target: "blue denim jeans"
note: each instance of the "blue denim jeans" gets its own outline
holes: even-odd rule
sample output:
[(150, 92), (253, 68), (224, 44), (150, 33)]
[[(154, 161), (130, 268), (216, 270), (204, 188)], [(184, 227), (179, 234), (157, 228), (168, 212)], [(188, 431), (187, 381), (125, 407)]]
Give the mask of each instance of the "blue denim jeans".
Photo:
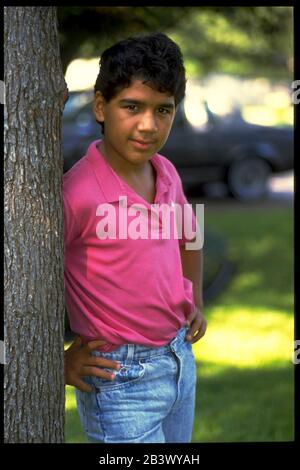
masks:
[(184, 339), (188, 328), (184, 326), (178, 332), (175, 338), (166, 346), (155, 348), (132, 344), (126, 344), (111, 352), (92, 351), (95, 356), (102, 357), (120, 362), (122, 366), (113, 381), (92, 376), (84, 377), (85, 382), (92, 386), (93, 391), (89, 393), (76, 390), (77, 407), (81, 422), (89, 442), (100, 443), (187, 443), (191, 441), (194, 417), (196, 382), (196, 364), (191, 344)]

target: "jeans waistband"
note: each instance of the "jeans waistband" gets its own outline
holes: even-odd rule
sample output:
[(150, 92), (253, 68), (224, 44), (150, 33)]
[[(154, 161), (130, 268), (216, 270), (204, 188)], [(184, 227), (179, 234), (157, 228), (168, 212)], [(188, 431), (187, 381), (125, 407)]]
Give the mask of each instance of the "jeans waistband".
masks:
[(115, 360), (122, 360), (129, 364), (133, 359), (138, 360), (147, 358), (168, 353), (172, 351), (174, 352), (179, 350), (185, 342), (185, 338), (188, 327), (184, 325), (177, 333), (171, 342), (164, 346), (154, 348), (136, 344), (126, 344), (111, 352), (103, 353), (98, 351), (94, 351), (95, 355), (103, 356)]

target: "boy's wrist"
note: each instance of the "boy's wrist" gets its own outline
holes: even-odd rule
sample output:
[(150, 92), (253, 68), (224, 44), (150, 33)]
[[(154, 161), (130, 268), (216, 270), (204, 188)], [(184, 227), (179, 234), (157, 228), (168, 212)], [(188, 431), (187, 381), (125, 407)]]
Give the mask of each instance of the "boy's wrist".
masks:
[(194, 302), (196, 308), (200, 310), (202, 312), (204, 308), (204, 303), (202, 299), (199, 300)]

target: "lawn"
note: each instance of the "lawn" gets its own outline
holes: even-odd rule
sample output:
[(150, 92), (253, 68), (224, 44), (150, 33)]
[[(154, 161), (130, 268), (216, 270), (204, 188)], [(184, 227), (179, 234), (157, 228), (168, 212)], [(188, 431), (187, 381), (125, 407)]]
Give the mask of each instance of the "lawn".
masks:
[[(294, 436), (294, 367), (292, 361), (294, 335), (293, 254), (293, 208), (263, 209), (210, 209), (208, 204), (205, 211), (205, 228), (216, 232), (225, 238), (228, 248), (228, 255), (235, 268), (233, 278), (224, 291), (213, 301), (206, 305), (205, 313), (208, 321), (208, 328), (205, 337), (193, 346), (198, 368), (196, 413), (193, 442), (291, 441)], [(73, 387), (66, 387), (66, 442), (85, 442), (76, 410)]]

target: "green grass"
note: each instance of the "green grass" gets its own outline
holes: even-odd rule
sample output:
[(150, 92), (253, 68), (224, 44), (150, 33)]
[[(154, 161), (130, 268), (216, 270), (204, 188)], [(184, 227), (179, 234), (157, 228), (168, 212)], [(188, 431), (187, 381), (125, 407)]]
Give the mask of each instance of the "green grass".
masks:
[(293, 440), (294, 371), (292, 361), (294, 329), (293, 266), (293, 209), (275, 209), (271, 211), (253, 210), (210, 211), (206, 208), (205, 227), (216, 231), (226, 237), (229, 253), (229, 257), (235, 266), (235, 275), (228, 287), (212, 304), (206, 306), (206, 314), (208, 321), (207, 333), (203, 339), (193, 346), (198, 365), (196, 416), (193, 437), (193, 442), (210, 442), (285, 441)]
[(75, 397), (74, 388), (70, 386), (66, 386), (66, 411), (65, 434), (65, 443), (86, 443), (87, 441), (84, 433), (81, 426), (78, 414), (76, 408), (76, 401)]
[[(292, 361), (294, 333), (293, 260), (293, 209), (253, 210), (210, 210), (207, 204), (205, 216), (205, 227), (223, 236), (227, 242), (229, 257), (235, 266), (235, 275), (227, 287), (219, 297), (205, 307), (205, 312), (208, 322), (208, 328), (205, 337), (193, 346), (198, 368), (196, 414), (192, 442), (205, 442), (289, 441), (294, 439), (294, 368)], [(66, 387), (66, 442), (86, 442), (79, 421), (72, 387)]]

